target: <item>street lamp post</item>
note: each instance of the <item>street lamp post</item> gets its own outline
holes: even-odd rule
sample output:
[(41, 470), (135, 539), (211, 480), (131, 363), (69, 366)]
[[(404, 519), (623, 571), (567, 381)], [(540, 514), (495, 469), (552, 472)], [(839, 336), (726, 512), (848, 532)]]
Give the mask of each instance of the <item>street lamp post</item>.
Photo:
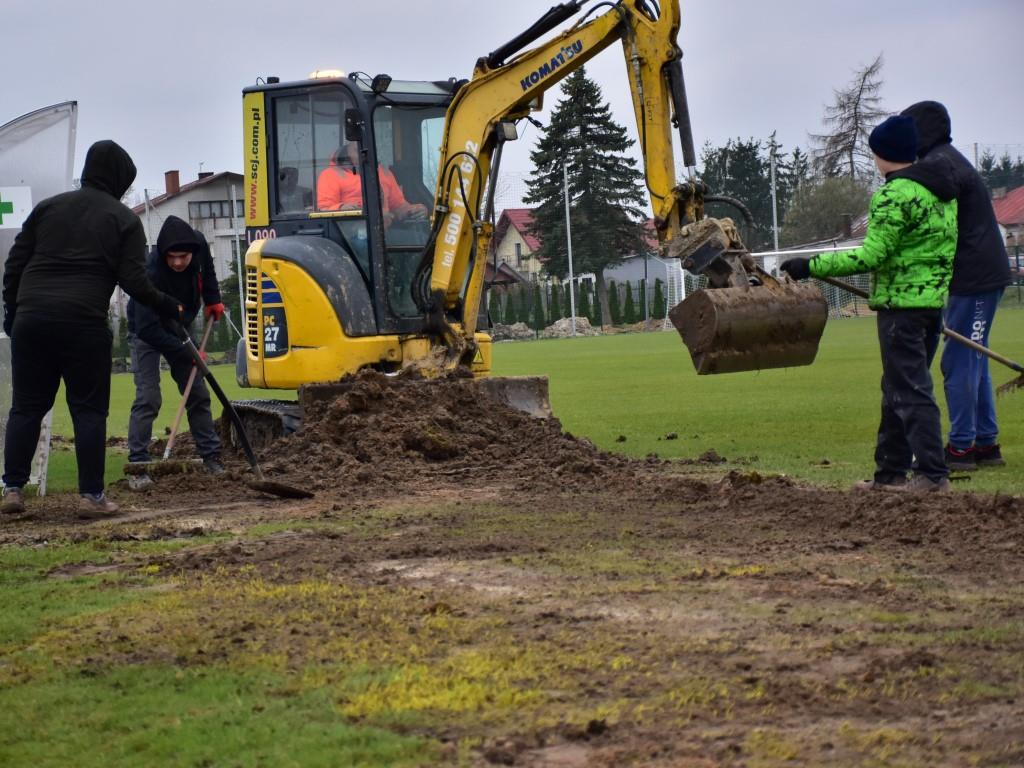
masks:
[(565, 206), (566, 229), (570, 298), (571, 331), (573, 337), (577, 336), (576, 319), (576, 311), (573, 266), (570, 215), (569, 195), (567, 171), (568, 159), (563, 161), (563, 182)]

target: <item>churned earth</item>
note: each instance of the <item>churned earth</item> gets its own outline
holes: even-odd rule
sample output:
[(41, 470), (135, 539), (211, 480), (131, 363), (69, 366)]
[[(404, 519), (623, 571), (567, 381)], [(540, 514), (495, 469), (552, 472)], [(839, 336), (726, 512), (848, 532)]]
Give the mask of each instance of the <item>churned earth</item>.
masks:
[(285, 501), (262, 495), (243, 484), (244, 462), (233, 457), (227, 479), (198, 474), (164, 477), (146, 494), (114, 489), (125, 513), (112, 521), (77, 521), (66, 497), (34, 502), (29, 515), (4, 520), (0, 544), (38, 546), (54, 541), (146, 541), (181, 540), (180, 549), (149, 554), (126, 550), (103, 563), (69, 563), (53, 570), (51, 578), (117, 570), (154, 574), (165, 587), (150, 599), (95, 614), (36, 639), (34, 649), (73, 667), (166, 664), (185, 669), (271, 670), (290, 680), (289, 696), (315, 688), (329, 692), (337, 717), (423, 739), (422, 764), (557, 766), (909, 766), (1024, 765), (1024, 503), (1020, 498), (963, 493), (925, 496), (827, 491), (753, 473), (720, 471), (716, 453), (685, 462), (625, 459), (562, 432), (557, 420), (538, 421), (478, 396), (471, 381), (395, 381), (365, 373), (344, 396), (312, 408), (302, 430), (261, 450), (268, 477), (314, 491), (313, 500)]

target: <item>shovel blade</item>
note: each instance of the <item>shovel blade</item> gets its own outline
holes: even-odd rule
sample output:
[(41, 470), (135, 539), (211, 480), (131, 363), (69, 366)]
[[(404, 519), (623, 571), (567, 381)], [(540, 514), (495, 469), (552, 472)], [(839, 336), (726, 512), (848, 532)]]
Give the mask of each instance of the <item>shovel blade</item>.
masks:
[(767, 283), (763, 285), (706, 289), (694, 292), (670, 311), (669, 316), (688, 349), (698, 374), (714, 374), (806, 365), (814, 361), (827, 317), (828, 306), (820, 290), (811, 283)]

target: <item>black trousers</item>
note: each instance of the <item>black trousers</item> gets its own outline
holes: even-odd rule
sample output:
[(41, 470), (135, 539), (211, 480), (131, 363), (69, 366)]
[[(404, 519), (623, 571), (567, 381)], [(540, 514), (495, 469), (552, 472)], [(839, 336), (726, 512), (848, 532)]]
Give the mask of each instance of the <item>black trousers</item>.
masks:
[(42, 418), (54, 403), (61, 379), (65, 382), (66, 398), (73, 423), (80, 492), (97, 494), (104, 490), (106, 426), (110, 395), (112, 333), (105, 324), (59, 321), (18, 315), (11, 332), (13, 398), (5, 438), (5, 463), (3, 479), (6, 486), (24, 486), (29, 480), (32, 457), (38, 441)]
[(881, 417), (875, 455), (876, 466), (875, 481), (887, 483), (912, 471), (936, 480), (947, 476), (939, 410), (934, 397), (932, 380), (929, 368), (937, 349), (942, 323), (941, 310), (882, 310), (877, 313), (877, 325), (883, 371)]

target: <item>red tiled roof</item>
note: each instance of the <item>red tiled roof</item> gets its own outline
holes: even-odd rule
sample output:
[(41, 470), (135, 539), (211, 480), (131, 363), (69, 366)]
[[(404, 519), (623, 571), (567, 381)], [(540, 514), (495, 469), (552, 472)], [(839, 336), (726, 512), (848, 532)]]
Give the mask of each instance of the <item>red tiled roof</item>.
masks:
[(503, 210), (495, 229), (494, 238), (496, 245), (505, 237), (509, 226), (515, 228), (523, 238), (530, 253), (536, 252), (540, 247), (540, 242), (530, 231), (529, 227), (532, 223), (532, 209), (526, 208), (507, 208)]
[(997, 221), (1004, 226), (1019, 225), (1024, 224), (1024, 186), (1012, 190), (1004, 196), (993, 200), (993, 205)]
[[(539, 239), (531, 233), (529, 227), (533, 220), (531, 208), (508, 208), (503, 210), (495, 229), (493, 240), (496, 246), (505, 237), (508, 227), (512, 226), (521, 234), (530, 252), (536, 252), (540, 247)], [(653, 220), (649, 218), (644, 223), (644, 236), (645, 244), (653, 250), (658, 248), (658, 239)]]
[[(181, 185), (178, 192), (173, 194), (169, 194), (165, 193), (150, 199), (149, 204), (151, 207), (160, 205), (168, 200), (178, 196), (196, 188), (232, 176), (238, 177), (240, 182), (241, 178), (241, 174), (234, 172), (219, 172), (203, 178)], [(145, 211), (145, 202), (132, 208), (132, 211), (138, 215)], [(235, 192), (241, 193), (241, 185)]]

